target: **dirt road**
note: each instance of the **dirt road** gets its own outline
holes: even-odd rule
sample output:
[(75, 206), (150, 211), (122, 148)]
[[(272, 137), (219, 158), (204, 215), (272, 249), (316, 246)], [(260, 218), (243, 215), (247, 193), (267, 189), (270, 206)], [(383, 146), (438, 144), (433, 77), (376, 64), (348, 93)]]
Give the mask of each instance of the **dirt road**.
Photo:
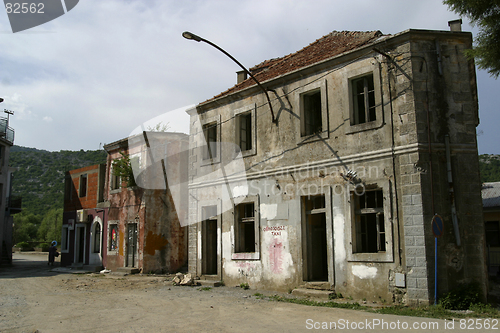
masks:
[[(1, 268), (0, 275), (0, 332), (150, 332), (305, 332), (324, 327), (324, 323), (333, 323), (346, 325), (346, 321), (350, 322), (349, 332), (396, 332), (389, 325), (395, 326), (398, 321), (400, 326), (405, 322), (411, 327), (427, 325), (432, 322), (439, 324), (432, 331), (445, 333), (444, 321), (438, 320), (373, 314), (359, 311), (314, 307), (258, 299), (254, 294), (260, 291), (229, 287), (219, 287), (204, 291), (199, 287), (176, 287), (163, 276), (126, 276), (95, 274), (74, 274), (50, 271), (45, 256), (14, 253), (13, 267)], [(358, 328), (363, 324), (363, 329), (354, 330), (354, 322)]]

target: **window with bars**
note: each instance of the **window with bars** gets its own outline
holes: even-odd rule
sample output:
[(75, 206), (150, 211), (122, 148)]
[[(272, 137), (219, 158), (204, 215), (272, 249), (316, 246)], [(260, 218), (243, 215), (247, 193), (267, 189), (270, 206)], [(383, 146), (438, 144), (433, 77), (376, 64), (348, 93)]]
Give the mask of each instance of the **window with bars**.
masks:
[(351, 80), (352, 106), (353, 104), (351, 119), (351, 125), (361, 124), (371, 122), (376, 120), (376, 111), (375, 94), (373, 74), (372, 74)]
[(355, 192), (351, 195), (354, 203), (355, 232), (352, 234), (355, 238), (354, 243), (353, 253), (374, 253), (386, 251), (386, 237), (384, 213), (383, 202), (383, 193), (382, 189), (377, 189), (373, 190), (367, 190), (363, 193), (361, 195)]

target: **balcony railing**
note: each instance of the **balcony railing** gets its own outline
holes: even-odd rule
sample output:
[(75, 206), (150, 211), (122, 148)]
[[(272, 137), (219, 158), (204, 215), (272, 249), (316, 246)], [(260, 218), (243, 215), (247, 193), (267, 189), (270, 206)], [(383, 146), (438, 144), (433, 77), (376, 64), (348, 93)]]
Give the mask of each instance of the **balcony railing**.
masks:
[(14, 130), (10, 127), (8, 125), (8, 119), (6, 118), (0, 118), (0, 138), (3, 138), (11, 143), (15, 142), (14, 141)]

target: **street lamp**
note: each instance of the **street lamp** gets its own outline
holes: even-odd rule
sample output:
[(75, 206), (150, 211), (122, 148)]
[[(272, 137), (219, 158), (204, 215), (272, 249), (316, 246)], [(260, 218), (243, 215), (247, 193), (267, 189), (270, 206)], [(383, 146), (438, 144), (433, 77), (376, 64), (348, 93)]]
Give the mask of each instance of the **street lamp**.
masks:
[(272, 117), (272, 122), (276, 124), (276, 121), (270, 100), (269, 96), (267, 91), (253, 75), (239, 62), (232, 56), (227, 52), (215, 44), (190, 32), (186, 31), (182, 33), (182, 36), (187, 39), (192, 40), (199, 42), (201, 41), (206, 43), (214, 47), (223, 53), (231, 59), (243, 69), (247, 75), (248, 75), (256, 82), (259, 87), (264, 93), (267, 99), (270, 109)]

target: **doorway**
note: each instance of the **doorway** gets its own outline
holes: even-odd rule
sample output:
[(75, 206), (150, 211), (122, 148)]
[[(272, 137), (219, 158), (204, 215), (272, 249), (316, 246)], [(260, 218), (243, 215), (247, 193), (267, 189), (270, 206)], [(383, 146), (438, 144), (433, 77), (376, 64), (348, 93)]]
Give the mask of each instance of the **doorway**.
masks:
[(85, 239), (86, 229), (85, 225), (77, 225), (76, 227), (75, 242), (75, 257), (74, 262), (77, 263), (84, 263), (85, 261)]
[(204, 220), (202, 222), (202, 275), (216, 275), (218, 267), (217, 262), (217, 230), (218, 226), (217, 213), (217, 206), (208, 206), (202, 208)]
[(326, 211), (325, 198), (324, 194), (316, 196), (311, 196), (303, 197), (303, 225), (304, 229), (303, 246), (303, 250), (304, 272), (303, 277), (304, 281), (328, 281), (328, 264), (327, 241)]
[(137, 224), (135, 223), (129, 223), (127, 226), (127, 240), (126, 263), (126, 267), (136, 267), (136, 263), (137, 243)]

